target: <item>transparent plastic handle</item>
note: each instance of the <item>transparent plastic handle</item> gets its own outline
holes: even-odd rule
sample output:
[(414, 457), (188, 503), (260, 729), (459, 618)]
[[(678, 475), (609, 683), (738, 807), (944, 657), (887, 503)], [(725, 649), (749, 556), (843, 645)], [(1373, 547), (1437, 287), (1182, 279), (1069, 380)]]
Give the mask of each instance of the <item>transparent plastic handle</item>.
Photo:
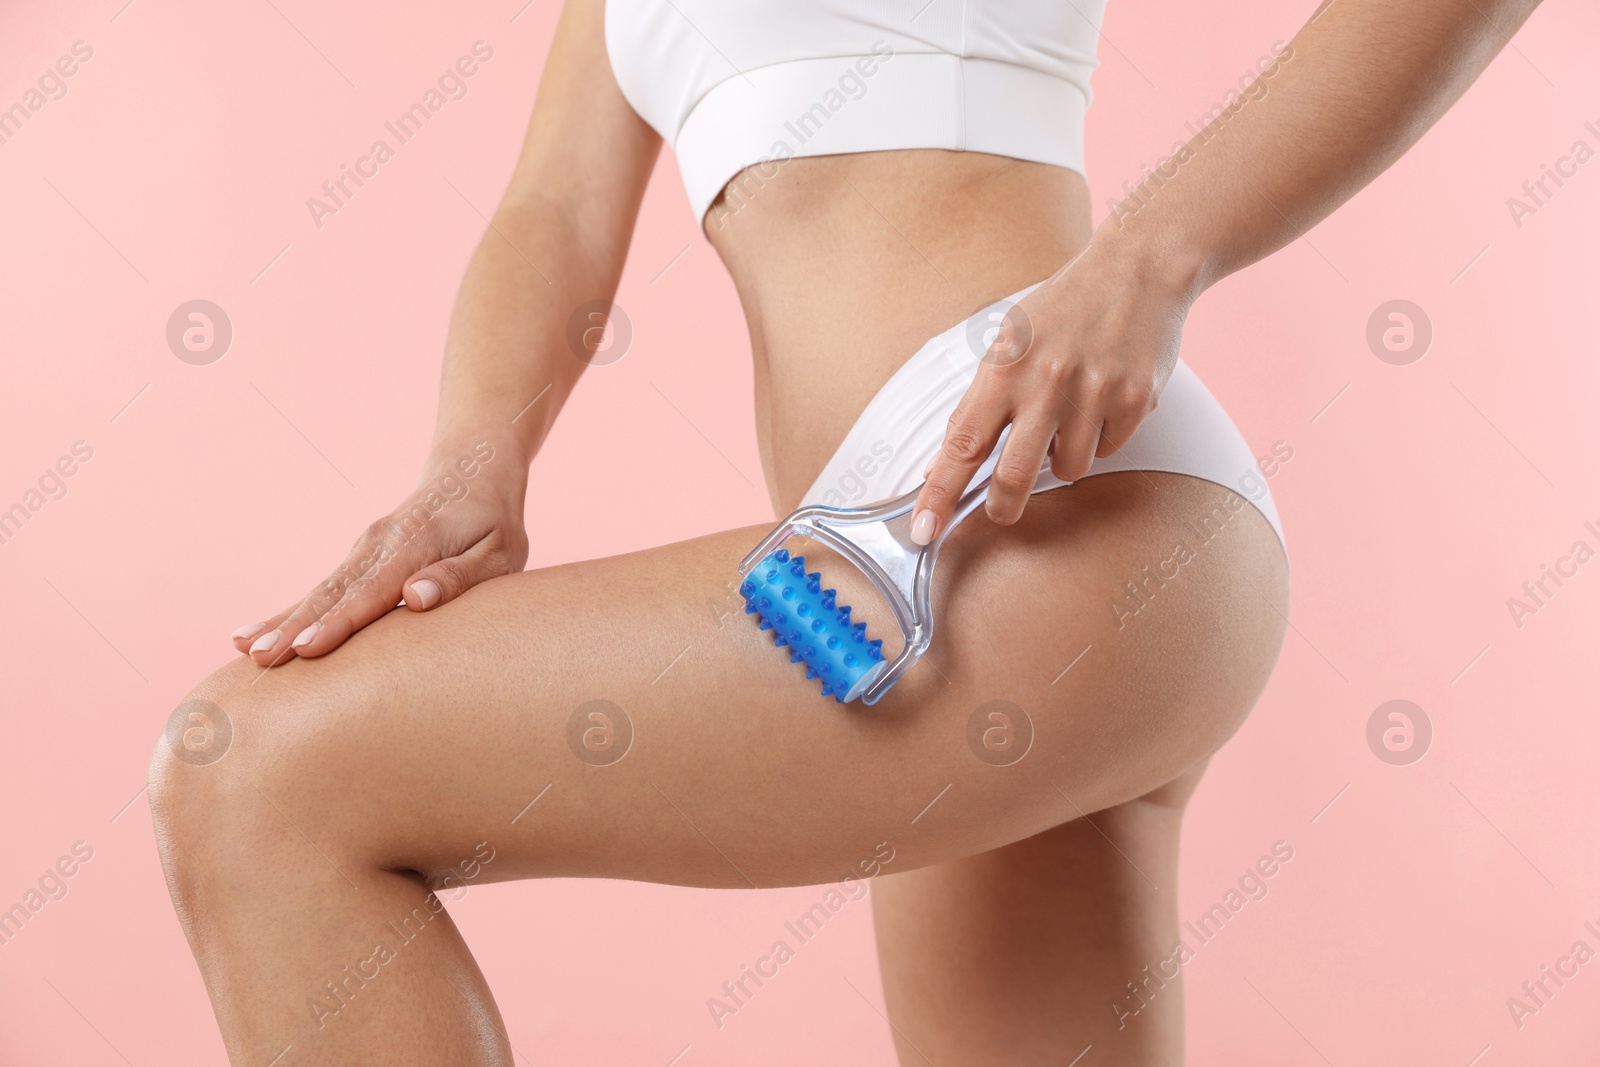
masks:
[(740, 563), (741, 578), (792, 535), (808, 536), (840, 555), (868, 576), (888, 604), (905, 643), (893, 660), (883, 660), (865, 674), (843, 699), (847, 703), (859, 696), (865, 705), (872, 705), (921, 658), (932, 642), (934, 619), (931, 607), (932, 574), (942, 547), (951, 532), (986, 500), (991, 480), (986, 475), (961, 497), (951, 519), (927, 546), (916, 546), (910, 539), (910, 515), (924, 484), (899, 497), (862, 508), (841, 509), (817, 505), (800, 508), (781, 521)]

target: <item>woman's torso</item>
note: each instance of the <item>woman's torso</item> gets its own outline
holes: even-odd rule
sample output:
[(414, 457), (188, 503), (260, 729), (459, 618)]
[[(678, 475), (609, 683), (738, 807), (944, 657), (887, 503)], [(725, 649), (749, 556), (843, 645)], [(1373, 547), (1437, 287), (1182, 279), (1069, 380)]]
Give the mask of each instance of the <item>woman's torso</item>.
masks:
[(731, 212), (714, 203), (704, 227), (735, 282), (748, 322), (755, 365), (756, 416), (764, 468), (779, 514), (794, 507), (874, 393), (924, 341), (992, 301), (1049, 275), (1081, 251), (1091, 232), (1088, 188), (1081, 174), (1065, 168), (971, 152), (911, 150), (789, 159)]
[(633, 107), (675, 150), (691, 206), (737, 285), (748, 320), (755, 360), (757, 415), (765, 470), (780, 513), (796, 502), (875, 391), (924, 341), (990, 302), (1052, 273), (1080, 250), (1090, 235), (1088, 191), (1083, 176), (1083, 126), (1104, 0), (750, 0), (605, 0), (606, 48), (619, 86)]

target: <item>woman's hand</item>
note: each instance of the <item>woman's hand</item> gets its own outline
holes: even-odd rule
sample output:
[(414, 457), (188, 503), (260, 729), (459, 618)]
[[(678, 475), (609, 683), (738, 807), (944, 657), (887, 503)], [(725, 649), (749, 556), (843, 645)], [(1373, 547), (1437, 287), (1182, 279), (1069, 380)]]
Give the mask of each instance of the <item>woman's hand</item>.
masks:
[(946, 527), (962, 494), (1008, 424), (1012, 428), (994, 470), (985, 510), (993, 521), (1007, 525), (1019, 519), (1047, 458), (1053, 475), (1068, 482), (1086, 475), (1094, 458), (1110, 455), (1127, 442), (1147, 414), (1154, 409), (1177, 360), (1182, 325), (1192, 298), (1185, 276), (1128, 251), (1102, 229), (1078, 257), (1008, 310), (973, 382), (952, 414), (940, 452), (932, 459), (914, 510), (911, 538), (925, 545)]
[(529, 548), (522, 520), (527, 471), (504, 445), (499, 451), (487, 440), (437, 448), (425, 467), (417, 489), (388, 515), (371, 524), (358, 539), (343, 564), (299, 602), (260, 623), (245, 626), (233, 634), (234, 646), (265, 668), (295, 657), (316, 657), (336, 649), (352, 633), (395, 608), (402, 599), (411, 611), (425, 611), (450, 601), (481, 581), (522, 570)]
[[(1009, 316), (1017, 341), (1002, 336), (954, 414), (913, 513), (912, 540), (925, 545), (947, 526), (957, 500), (1007, 424), (1012, 426), (986, 501), (989, 517), (1004, 524), (1019, 518), (1047, 451), (1053, 474), (1066, 481), (1083, 476), (1095, 456), (1108, 456), (1124, 444), (1154, 405), (1176, 362), (1181, 323), (1199, 291), (1303, 236), (1398, 158), (1462, 95), (1533, 11), (1539, 0), (1417, 0), (1404, 4), (1351, 0), (1321, 5), (1250, 89), (1153, 169), (1101, 227), (1079, 258), (1019, 303)], [(1360, 55), (1382, 55), (1382, 64), (1352, 62)]]

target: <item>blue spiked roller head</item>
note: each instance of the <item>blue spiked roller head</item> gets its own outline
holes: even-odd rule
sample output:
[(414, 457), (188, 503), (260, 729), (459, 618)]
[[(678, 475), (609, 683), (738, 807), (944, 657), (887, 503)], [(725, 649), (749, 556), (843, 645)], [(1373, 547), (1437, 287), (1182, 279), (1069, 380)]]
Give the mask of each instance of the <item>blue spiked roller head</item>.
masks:
[(775, 646), (788, 649), (791, 663), (804, 663), (806, 679), (821, 679), (821, 693), (842, 703), (851, 689), (883, 657), (880, 640), (867, 640), (865, 622), (852, 622), (850, 607), (836, 604), (836, 590), (822, 588), (820, 572), (806, 573), (804, 556), (791, 557), (787, 549), (779, 549), (758, 563), (740, 585), (747, 614), (756, 614), (761, 630), (774, 630)]

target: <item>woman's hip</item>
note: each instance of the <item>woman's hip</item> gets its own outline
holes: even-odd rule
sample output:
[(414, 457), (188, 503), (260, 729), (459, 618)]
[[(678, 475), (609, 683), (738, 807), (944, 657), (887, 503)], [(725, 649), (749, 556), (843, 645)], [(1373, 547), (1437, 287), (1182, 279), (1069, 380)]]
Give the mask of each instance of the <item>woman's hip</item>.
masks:
[[(941, 444), (950, 416), (974, 379), (998, 330), (1007, 328), (1006, 313), (1039, 282), (997, 301), (931, 338), (899, 368), (874, 395), (802, 498), (803, 503), (839, 507), (861, 506), (910, 492), (921, 483), (926, 465)], [(1179, 359), (1156, 408), (1121, 449), (1094, 462), (1086, 478), (1123, 471), (1156, 471), (1187, 475), (1223, 486), (1262, 515), (1281, 543), (1285, 540), (1275, 504), (1258, 471), (1255, 456), (1230, 416), (1192, 369)], [(1038, 493), (1068, 485), (1046, 468), (1040, 472), (1033, 491)], [(1000, 452), (999, 444), (973, 481), (987, 476)]]

